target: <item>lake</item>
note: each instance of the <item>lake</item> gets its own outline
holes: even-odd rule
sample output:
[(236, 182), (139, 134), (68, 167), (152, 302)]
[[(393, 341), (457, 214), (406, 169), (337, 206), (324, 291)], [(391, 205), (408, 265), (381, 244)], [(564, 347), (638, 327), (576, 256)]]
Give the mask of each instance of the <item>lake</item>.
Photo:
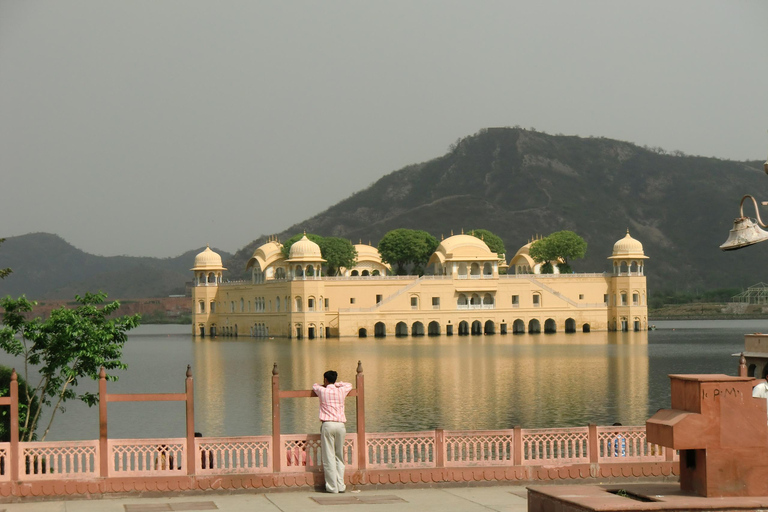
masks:
[[(186, 366), (192, 365), (195, 387), (195, 428), (206, 436), (236, 436), (268, 434), (271, 430), (271, 364), (278, 362), (282, 389), (309, 389), (327, 369), (336, 369), (342, 380), (353, 382), (358, 359), (362, 361), (365, 375), (367, 426), (369, 432), (404, 431), (432, 429), (502, 429), (517, 426), (532, 428), (585, 425), (589, 423), (639, 425), (660, 408), (669, 407), (669, 378), (670, 373), (737, 373), (738, 360), (730, 354), (743, 350), (743, 334), (768, 330), (767, 320), (723, 321), (659, 321), (655, 332), (610, 332), (467, 336), (356, 338), (302, 340), (238, 338), (196, 339), (189, 335), (190, 326), (146, 325), (132, 331), (123, 354), (129, 370), (118, 372), (119, 381), (108, 385), (109, 392), (183, 392)], [(111, 438), (178, 437), (184, 436), (184, 403), (110, 403), (109, 408), (109, 434)], [(48, 440), (98, 439), (98, 410), (72, 401), (65, 413), (56, 418)], [(316, 432), (319, 428), (316, 399), (284, 399), (282, 403), (282, 428), (284, 433)], [(355, 431), (354, 403), (350, 398), (347, 409), (348, 431)], [(0, 363), (21, 368), (13, 358), (0, 353)], [(96, 382), (86, 382), (80, 388), (97, 391)]]

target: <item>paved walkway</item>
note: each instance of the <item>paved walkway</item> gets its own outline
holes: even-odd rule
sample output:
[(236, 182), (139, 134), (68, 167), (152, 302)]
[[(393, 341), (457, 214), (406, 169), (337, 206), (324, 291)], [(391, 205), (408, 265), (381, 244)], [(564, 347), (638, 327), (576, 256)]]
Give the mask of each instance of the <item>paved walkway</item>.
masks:
[(148, 512), (217, 510), (227, 512), (303, 512), (308, 511), (329, 512), (338, 510), (342, 512), (455, 512), (485, 512), (489, 511), (508, 512), (527, 512), (526, 488), (521, 486), (494, 486), (488, 487), (366, 490), (335, 495), (306, 491), (257, 494), (208, 495), (194, 494), (184, 497), (159, 497), (145, 498), (129, 497), (86, 500), (58, 501), (0, 504), (0, 511), (11, 512)]

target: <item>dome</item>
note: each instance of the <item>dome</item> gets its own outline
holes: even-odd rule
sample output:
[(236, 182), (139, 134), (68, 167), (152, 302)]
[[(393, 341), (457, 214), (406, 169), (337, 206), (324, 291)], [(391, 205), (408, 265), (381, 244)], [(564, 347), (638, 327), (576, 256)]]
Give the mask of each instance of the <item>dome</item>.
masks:
[(263, 271), (270, 265), (282, 259), (283, 259), (282, 246), (277, 240), (272, 240), (257, 248), (248, 262), (246, 267), (246, 271), (256, 264), (258, 264), (260, 269)]
[(221, 256), (217, 253), (211, 250), (208, 245), (205, 250), (200, 253), (195, 257), (194, 266), (191, 270), (205, 270), (209, 269), (214, 270), (226, 270), (223, 266)]
[(302, 238), (291, 246), (289, 254), (289, 261), (295, 262), (296, 261), (324, 261), (322, 258), (321, 250), (318, 244), (307, 238), (306, 233)]
[(625, 237), (617, 241), (614, 245), (612, 256), (608, 259), (625, 258), (629, 257), (645, 259), (643, 245), (637, 240), (631, 237), (628, 230)]
[(441, 242), (440, 246), (442, 246), (446, 254), (456, 252), (457, 249), (462, 248), (479, 250), (483, 253), (489, 253), (490, 250), (483, 240), (471, 235), (462, 234), (449, 237)]
[(377, 248), (367, 244), (360, 243), (353, 246), (357, 253), (357, 260), (360, 261), (364, 259), (369, 260), (380, 261), (380, 255)]

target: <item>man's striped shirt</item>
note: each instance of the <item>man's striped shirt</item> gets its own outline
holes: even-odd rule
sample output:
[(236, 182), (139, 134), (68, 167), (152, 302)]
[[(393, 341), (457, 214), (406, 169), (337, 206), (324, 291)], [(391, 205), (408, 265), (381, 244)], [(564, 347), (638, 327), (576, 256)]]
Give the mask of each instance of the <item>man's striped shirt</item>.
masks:
[(320, 402), (319, 417), (321, 421), (346, 422), (345, 409), (345, 398), (352, 388), (352, 384), (338, 381), (334, 384), (331, 384), (326, 387), (316, 383), (313, 385), (313, 389), (319, 398)]

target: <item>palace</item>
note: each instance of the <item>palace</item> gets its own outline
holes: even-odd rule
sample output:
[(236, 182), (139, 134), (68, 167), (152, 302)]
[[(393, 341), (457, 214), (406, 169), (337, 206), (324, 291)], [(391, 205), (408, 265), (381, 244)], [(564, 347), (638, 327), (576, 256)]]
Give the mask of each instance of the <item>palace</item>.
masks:
[(357, 260), (355, 266), (332, 276), (323, 275), (324, 260), (319, 246), (305, 236), (291, 246), (288, 258), (283, 255), (279, 241), (272, 240), (256, 249), (247, 265), (251, 272), (251, 281), (224, 282), (221, 256), (207, 248), (196, 256), (194, 264), (193, 309), (193, 334), (197, 336), (233, 336), (317, 338), (342, 336), (465, 335), (565, 332), (600, 330), (647, 330), (646, 283), (643, 246), (628, 233), (615, 243), (611, 257), (612, 273), (542, 274), (528, 253), (531, 242), (520, 248), (507, 266), (504, 255), (493, 253), (481, 239), (465, 234), (456, 235), (443, 240), (430, 258), (425, 276), (393, 276), (375, 247), (363, 244), (355, 245)]

